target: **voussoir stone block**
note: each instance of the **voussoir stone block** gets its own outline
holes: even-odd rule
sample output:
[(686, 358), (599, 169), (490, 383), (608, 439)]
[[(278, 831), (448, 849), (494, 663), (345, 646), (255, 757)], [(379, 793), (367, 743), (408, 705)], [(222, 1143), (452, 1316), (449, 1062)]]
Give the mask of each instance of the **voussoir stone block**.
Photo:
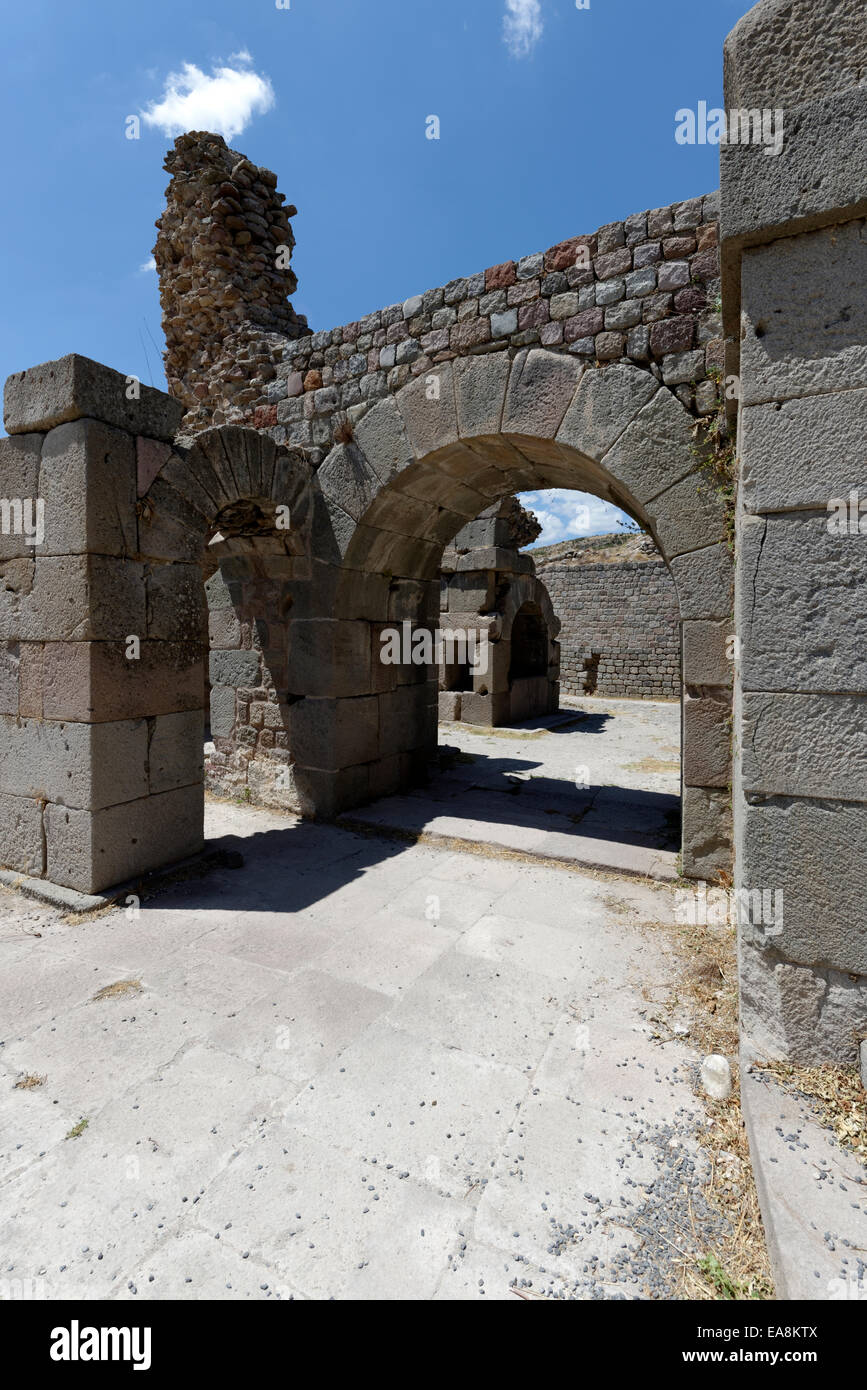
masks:
[(497, 434), (500, 429), (506, 392), (512, 364), (507, 352), (489, 354), (458, 359), (454, 365), (454, 383), (457, 421), (460, 435), (465, 438)]
[(732, 554), (727, 544), (720, 543), (702, 549), (688, 552), (672, 558), (669, 564), (677, 590), (682, 620), (728, 617), (732, 615), (734, 606), (734, 570)]
[(695, 468), (696, 460), (692, 452), (694, 419), (673, 394), (662, 388), (639, 412), (604, 458), (603, 467), (639, 501), (647, 501), (680, 480)]
[(506, 394), (501, 427), (503, 433), (530, 436), (553, 440), (557, 434), (567, 410), (573, 399), (584, 368), (575, 358), (538, 349), (530, 349), (520, 353), (514, 360)]
[(119, 372), (77, 354), (71, 354), (12, 375), (6, 381), (4, 397), (4, 423), (9, 435), (48, 429), (75, 419), (90, 417), (132, 433), (169, 441), (174, 438), (184, 413), (184, 404), (165, 393), (132, 381)]
[(697, 550), (725, 540), (726, 508), (725, 499), (709, 478), (700, 471), (689, 475), (663, 492), (645, 505), (658, 544), (663, 554), (669, 559), (689, 551)]
[(557, 442), (576, 449), (594, 461), (600, 462), (628, 426), (659, 389), (659, 383), (649, 371), (620, 364), (613, 364), (603, 369), (588, 370), (584, 373), (576, 394), (557, 434)]
[(396, 399), (405, 424), (405, 429), (415, 454), (419, 458), (456, 442), (458, 433), (453, 369), (451, 363), (446, 362), (431, 368), (429, 372), (423, 373), (398, 392)]
[(318, 470), (318, 481), (323, 493), (354, 521), (360, 521), (382, 484), (380, 479), (360, 449), (354, 443), (335, 447)]
[(405, 429), (404, 421), (395, 399), (389, 396), (377, 404), (359, 421), (354, 430), (355, 442), (363, 452), (374, 471), (383, 483), (388, 482), (414, 461), (415, 455)]

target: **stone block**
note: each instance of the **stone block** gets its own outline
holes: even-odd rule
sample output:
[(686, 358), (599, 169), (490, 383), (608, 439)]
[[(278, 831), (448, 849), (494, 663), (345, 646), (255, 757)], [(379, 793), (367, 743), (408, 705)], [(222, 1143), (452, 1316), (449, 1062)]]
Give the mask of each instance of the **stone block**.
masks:
[(1, 716), (0, 721), (0, 792), (15, 796), (51, 801), (78, 808), (96, 809), (143, 795), (147, 793), (147, 724), (143, 720), (93, 724), (59, 722)]
[(738, 888), (783, 891), (782, 931), (777, 922), (770, 933), (759, 924), (742, 925), (742, 937), (756, 944), (769, 944), (785, 958), (801, 964), (867, 975), (867, 936), (862, 929), (863, 889), (858, 848), (867, 842), (867, 805), (826, 799), (766, 798), (751, 794), (738, 801)]
[(293, 687), (296, 693), (330, 698), (368, 694), (370, 690), (371, 670), (371, 645), (370, 624), (360, 621), (322, 620), (295, 620), (289, 631), (289, 668), (292, 674)]
[(379, 753), (379, 697), (373, 695), (350, 699), (321, 699), (308, 697), (292, 705), (289, 714), (293, 754), (300, 765), (335, 771), (375, 759)]
[(42, 804), (37, 800), (26, 797), (0, 794), (0, 866), (33, 877), (41, 877), (43, 873), (43, 849)]
[(441, 721), (448, 722), (461, 720), (461, 709), (462, 691), (440, 691), (438, 698), (438, 716)]
[[(38, 536), (39, 511), (37, 504), (40, 497), (39, 486), (40, 453), (43, 435), (37, 433), (21, 435), (0, 439), (0, 495), (7, 506), (0, 506), (0, 561), (44, 553), (44, 542), (37, 547), (34, 543)], [(25, 521), (29, 523), (32, 541), (28, 540)], [(13, 504), (21, 502), (20, 514)]]
[(557, 435), (557, 443), (572, 447), (596, 461), (600, 461), (658, 389), (658, 382), (647, 370), (616, 364), (605, 369), (585, 372), (572, 403), (567, 411)]
[(160, 391), (138, 383), (139, 399), (129, 399), (130, 379), (118, 372), (77, 354), (70, 355), (14, 374), (7, 379), (4, 394), (4, 423), (9, 435), (53, 428), (58, 425), (85, 417), (90, 417), (129, 432), (167, 441), (174, 439), (184, 412), (183, 403)]
[(393, 691), (386, 691), (379, 695), (379, 726), (381, 730), (380, 749), (382, 756), (388, 756), (423, 748), (429, 743), (427, 720), (428, 691), (426, 682), (402, 686)]
[(355, 425), (354, 440), (383, 484), (388, 482), (414, 461), (415, 456), (404, 426), (403, 417), (394, 398), (390, 397), (379, 402)]
[(258, 685), (260, 674), (260, 657), (258, 652), (239, 650), (219, 650), (210, 652), (209, 665), (210, 679), (213, 685), (241, 687), (247, 686), (254, 687)]
[(867, 387), (867, 298), (862, 291), (867, 278), (867, 238), (862, 221), (794, 236), (787, 236), (769, 246), (746, 250), (741, 265), (744, 324), (741, 345), (741, 400), (744, 405)]
[(692, 452), (694, 419), (668, 390), (659, 390), (639, 412), (604, 458), (603, 465), (639, 502), (647, 501), (674, 484), (695, 469), (696, 460)]
[(502, 432), (506, 434), (527, 435), (553, 440), (557, 434), (567, 410), (573, 399), (584, 369), (575, 358), (538, 349), (531, 349), (519, 354), (513, 363), (503, 411)]
[(96, 555), (61, 557), (39, 557), (36, 561), (14, 560), (0, 564), (0, 638), (17, 638), (28, 641), (51, 641), (62, 639), (71, 641), (102, 640), (123, 637), (131, 633), (143, 635), (145, 630), (144, 567), (137, 562)]
[(203, 778), (203, 742), (204, 722), (202, 710), (158, 716), (153, 722), (148, 753), (149, 773), (149, 789), (152, 794), (201, 783)]
[(867, 697), (843, 695), (746, 693), (742, 700), (740, 731), (743, 791), (775, 796), (795, 796), (867, 801)]
[(867, 571), (867, 535), (831, 536), (827, 529), (828, 516), (797, 512), (773, 518), (744, 518), (740, 529), (738, 630), (742, 641), (741, 678), (744, 690), (785, 691), (867, 692), (867, 611), (863, 602), (864, 576)]
[(456, 442), (458, 433), (453, 372), (451, 364), (447, 362), (433, 367), (400, 390), (396, 398), (405, 426), (406, 433), (415, 454), (419, 458)]
[(339, 445), (332, 450), (318, 472), (319, 484), (325, 494), (329, 497), (345, 512), (356, 521), (360, 520), (372, 502), (382, 484), (380, 479), (365, 456), (355, 444)]
[(848, 499), (853, 488), (867, 504), (867, 466), (864, 455), (864, 440), (867, 435), (867, 390), (860, 389), (745, 407), (739, 414), (739, 450), (742, 462), (740, 495), (745, 509), (753, 513), (808, 507), (825, 508), (831, 499)]
[(136, 465), (134, 441), (129, 434), (92, 419), (80, 419), (51, 429), (44, 439), (38, 487), (45, 506), (45, 539), (38, 552), (45, 555), (67, 555), (93, 553), (119, 556), (138, 552), (136, 511)]
[(202, 708), (204, 696), (204, 674), (201, 648), (186, 643), (141, 642), (139, 659), (129, 659), (126, 641), (111, 642), (46, 642), (42, 649), (43, 712), (45, 719), (100, 723)]
[(721, 542), (725, 537), (726, 511), (724, 497), (703, 473), (697, 472), (688, 476), (652, 500), (647, 507), (657, 543), (665, 556), (670, 559), (675, 556)]
[(241, 623), (232, 609), (223, 609), (209, 612), (208, 617), (209, 645), (213, 649), (238, 649), (241, 645)]
[(504, 352), (460, 359), (454, 365), (454, 384), (457, 421), (460, 435), (465, 438), (497, 434), (500, 429), (507, 386), (511, 368), (509, 356)]
[(686, 785), (702, 787), (728, 787), (731, 779), (731, 703), (711, 698), (693, 698), (685, 693), (683, 709), (683, 780)]
[(728, 791), (684, 785), (683, 791), (682, 816), (683, 821), (682, 868), (684, 877), (711, 880), (721, 871), (730, 872), (732, 861), (732, 820), (731, 799)]
[(199, 784), (94, 811), (80, 810), (50, 803), (45, 809), (46, 859), (45, 877), (54, 882), (91, 894), (113, 887), (145, 871), (175, 863), (202, 850), (204, 843), (204, 794)]
[(732, 616), (734, 607), (734, 570), (731, 552), (726, 544), (721, 543), (682, 554), (671, 559), (670, 568), (677, 589), (681, 619), (722, 618)]
[(200, 567), (180, 564), (151, 566), (146, 579), (147, 613), (147, 637), (172, 642), (187, 642), (203, 644), (207, 613)]
[(235, 725), (236, 691), (234, 686), (212, 685), (210, 691), (210, 730), (212, 738), (223, 737), (227, 738), (233, 736)]
[(732, 635), (732, 624), (728, 620), (716, 621), (689, 621), (683, 623), (683, 678), (686, 685), (696, 687), (730, 687), (733, 683), (733, 664), (727, 653), (727, 645)]
[(851, 1067), (857, 1063), (859, 1041), (867, 1024), (867, 981), (839, 971), (794, 964), (786, 960), (770, 945), (759, 945), (742, 939), (739, 945), (739, 992), (742, 1054), (745, 1062), (784, 1060), (811, 1067), (834, 1065)]
[(0, 644), (0, 714), (17, 715), (19, 711), (19, 687), (20, 643), (3, 640)]

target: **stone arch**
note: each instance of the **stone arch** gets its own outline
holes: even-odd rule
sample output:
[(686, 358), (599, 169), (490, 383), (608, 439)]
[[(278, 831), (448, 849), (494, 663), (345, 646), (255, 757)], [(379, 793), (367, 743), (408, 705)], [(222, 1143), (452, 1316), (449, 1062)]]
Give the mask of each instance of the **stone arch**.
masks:
[[(683, 664), (683, 861), (685, 871), (698, 876), (728, 866), (729, 738), (732, 675), (727, 649), (732, 610), (732, 576), (724, 500), (700, 468), (693, 450), (695, 419), (651, 371), (624, 364), (588, 368), (569, 355), (532, 347), (513, 357), (506, 351), (470, 356), (442, 364), (375, 405), (357, 424), (352, 442), (333, 448), (317, 477), (339, 561), (333, 609), (333, 642), (360, 655), (339, 699), (356, 701), (355, 712), (367, 731), (358, 760), (340, 767), (334, 798), (342, 804), (397, 788), (418, 768), (435, 736), (436, 710), (429, 684), (410, 671), (403, 684), (376, 669), (379, 627), (400, 617), (421, 623), (436, 621), (433, 587), (443, 546), (469, 521), (507, 494), (549, 487), (572, 487), (608, 499), (647, 527), (674, 578), (680, 604)], [(332, 718), (345, 721), (351, 711), (334, 707)], [(370, 627), (367, 643), (358, 629), (360, 618)]]
[(289, 717), (290, 705), (304, 693), (292, 679), (289, 639), (294, 606), (309, 583), (312, 468), (301, 453), (277, 446), (268, 436), (247, 428), (226, 426), (203, 431), (189, 448), (175, 447), (140, 498), (139, 544), (151, 565), (152, 581), (162, 594), (172, 593), (179, 637), (188, 643), (205, 640), (209, 650), (202, 694), (210, 706), (210, 740), (204, 776), (215, 791), (297, 809), (298, 799)]

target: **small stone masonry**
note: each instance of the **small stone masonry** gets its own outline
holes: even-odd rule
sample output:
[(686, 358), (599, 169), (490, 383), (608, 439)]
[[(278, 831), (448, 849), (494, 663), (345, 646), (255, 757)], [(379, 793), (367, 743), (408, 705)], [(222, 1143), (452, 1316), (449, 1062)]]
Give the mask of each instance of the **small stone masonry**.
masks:
[[(98, 891), (139, 872), (197, 851), (203, 844), (201, 781), (202, 686), (200, 600), (188, 587), (186, 566), (150, 564), (139, 552), (138, 481), (167, 453), (184, 409), (179, 402), (143, 386), (139, 400), (126, 400), (126, 378), (86, 359), (72, 356), (11, 378), (5, 391), (6, 424), (12, 436), (0, 441), (0, 467), (5, 495), (44, 501), (45, 541), (34, 547), (15, 534), (0, 537), (0, 838), (4, 866), (86, 892)], [(138, 658), (126, 658), (131, 635), (140, 641)]]
[[(784, 893), (783, 930), (750, 923), (741, 929), (741, 995), (743, 1042), (748, 1056), (793, 1058), (804, 1063), (857, 1062), (859, 1040), (867, 1034), (867, 930), (865, 924), (867, 841), (867, 526), (857, 510), (867, 499), (867, 33), (863, 0), (763, 0), (742, 19), (726, 42), (726, 108), (781, 108), (786, 116), (781, 155), (769, 159), (756, 147), (736, 145), (721, 148), (723, 289), (729, 370), (741, 378), (738, 438), (741, 475), (737, 524), (737, 624), (735, 810), (736, 885), (743, 890), (772, 889)], [(854, 525), (834, 529), (828, 503), (855, 495)]]
[[(469, 672), (444, 665), (440, 667), (439, 718), (496, 727), (556, 711), (559, 703), (559, 645), (555, 640), (560, 627), (544, 585), (536, 576), (532, 557), (518, 551), (541, 533), (541, 525), (513, 498), (507, 498), (460, 531), (444, 554), (441, 571), (441, 629), (451, 632), (485, 631), (487, 638), (487, 669)], [(529, 635), (536, 638), (538, 670), (527, 673), (522, 662), (521, 641), (526, 649)]]

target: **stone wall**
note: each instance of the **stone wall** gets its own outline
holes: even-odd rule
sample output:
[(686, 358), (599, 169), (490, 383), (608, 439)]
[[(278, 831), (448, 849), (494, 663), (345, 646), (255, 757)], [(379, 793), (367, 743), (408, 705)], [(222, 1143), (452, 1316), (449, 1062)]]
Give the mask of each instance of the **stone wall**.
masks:
[(583, 564), (546, 563), (537, 559), (537, 571), (546, 588), (560, 623), (560, 680), (562, 693), (658, 699), (679, 699), (681, 691), (680, 619), (676, 588), (663, 560)]
[(160, 278), (170, 389), (187, 405), (184, 434), (227, 422), (267, 430), (275, 441), (307, 448), (314, 463), (320, 462), (375, 403), (439, 364), (468, 355), (538, 346), (569, 354), (586, 364), (635, 363), (654, 373), (697, 416), (716, 409), (716, 389), (708, 374), (723, 369), (716, 193), (640, 213), (564, 241), (544, 251), (479, 271), (376, 311), (341, 327), (310, 334), (288, 305), (281, 328), (279, 299), (296, 288), (292, 271), (268, 271), (268, 259), (279, 235), (292, 245), (274, 176), (227, 149), (219, 136), (197, 134), (180, 137), (165, 163), (172, 176), (155, 252)]
[[(785, 109), (785, 141), (779, 157), (770, 159), (751, 146), (721, 148), (726, 316), (730, 370), (740, 376), (736, 617), (740, 645), (735, 668), (735, 870), (738, 889), (781, 892), (784, 910), (769, 923), (751, 918), (740, 927), (742, 1041), (748, 1057), (787, 1057), (811, 1065), (832, 1061), (854, 1065), (867, 1030), (867, 933), (864, 929), (864, 866), (867, 836), (867, 529), (859, 508), (867, 497), (867, 198), (863, 173), (867, 156), (867, 31), (862, 0), (762, 0), (736, 27), (726, 44), (726, 106)], [(834, 499), (842, 500), (845, 525), (835, 524)]]

